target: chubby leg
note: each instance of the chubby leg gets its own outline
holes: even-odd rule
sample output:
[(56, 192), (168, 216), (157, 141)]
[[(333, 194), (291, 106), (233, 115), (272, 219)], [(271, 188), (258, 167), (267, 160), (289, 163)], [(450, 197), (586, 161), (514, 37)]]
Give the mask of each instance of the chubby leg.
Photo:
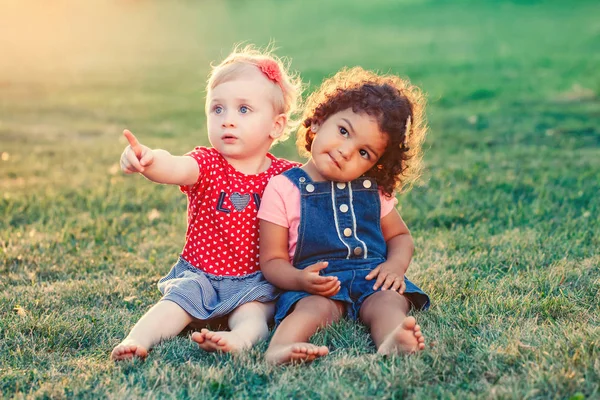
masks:
[(164, 300), (157, 303), (137, 322), (127, 337), (118, 345), (113, 350), (110, 357), (114, 360), (130, 359), (135, 357), (144, 358), (147, 356), (148, 350), (162, 340), (170, 338), (179, 334), (193, 319), (188, 313), (175, 303), (167, 300)]
[(202, 349), (210, 352), (215, 351), (230, 352), (235, 353), (249, 348), (259, 341), (268, 337), (268, 321), (273, 317), (274, 309), (274, 302), (262, 303), (254, 301), (249, 303), (243, 304), (232, 312), (229, 317), (229, 322), (230, 331), (212, 331), (207, 329), (203, 329), (199, 332), (194, 332), (191, 337)]
[(328, 354), (328, 348), (324, 346), (315, 346), (307, 341), (319, 328), (328, 325), (340, 319), (345, 309), (345, 303), (314, 295), (302, 299), (296, 303), (294, 310), (281, 323), (275, 332), (265, 355), (267, 362), (274, 364), (281, 364), (305, 361), (310, 361)]
[(416, 324), (415, 318), (406, 316), (410, 308), (410, 304), (407, 298), (403, 295), (391, 290), (377, 292), (367, 298), (360, 309), (360, 319), (371, 329), (371, 335), (379, 353), (381, 354), (402, 353), (411, 353), (425, 349), (425, 340), (420, 330), (420, 326)]

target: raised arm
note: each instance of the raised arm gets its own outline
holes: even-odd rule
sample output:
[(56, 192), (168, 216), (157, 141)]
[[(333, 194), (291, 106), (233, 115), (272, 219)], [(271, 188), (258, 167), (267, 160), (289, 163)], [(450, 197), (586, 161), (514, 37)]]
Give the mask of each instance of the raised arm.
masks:
[(332, 276), (320, 276), (319, 271), (327, 267), (328, 262), (319, 262), (308, 267), (303, 270), (297, 269), (289, 262), (288, 249), (288, 228), (264, 220), (260, 220), (260, 264), (262, 272), (266, 279), (274, 285), (284, 290), (305, 291), (309, 293), (328, 297), (337, 293), (340, 288), (337, 278)]
[(148, 179), (157, 183), (186, 186), (195, 184), (198, 180), (199, 176), (199, 171), (197, 162), (191, 157), (187, 156), (173, 156), (168, 151), (160, 149), (151, 149), (146, 146), (141, 144), (133, 134), (128, 130), (124, 130), (123, 134), (127, 139), (129, 144), (125, 149), (122, 154), (120, 162), (121, 168), (126, 174), (140, 173)]

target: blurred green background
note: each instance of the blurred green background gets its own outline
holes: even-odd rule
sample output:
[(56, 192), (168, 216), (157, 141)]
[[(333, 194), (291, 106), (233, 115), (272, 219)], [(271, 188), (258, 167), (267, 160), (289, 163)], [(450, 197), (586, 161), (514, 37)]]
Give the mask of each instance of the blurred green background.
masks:
[[(0, 285), (0, 393), (5, 397), (98, 397), (231, 398), (266, 397), (389, 398), (595, 398), (600, 395), (599, 330), (600, 246), (600, 4), (596, 1), (274, 1), (29, 1), (5, 0), (0, 3)], [(329, 345), (333, 354), (309, 367), (273, 368), (261, 362), (265, 343), (238, 358), (200, 353), (185, 334), (156, 348), (146, 362), (113, 364), (108, 358), (111, 349), (159, 296), (154, 283), (167, 272), (184, 243), (186, 199), (176, 188), (153, 184), (139, 177), (122, 177), (117, 164), (125, 144), (120, 132), (129, 127), (143, 143), (179, 154), (206, 143), (203, 91), (210, 64), (224, 58), (240, 41), (265, 47), (273, 41), (279, 56), (289, 57), (307, 84), (307, 94), (341, 67), (356, 65), (408, 78), (428, 93), (430, 132), (425, 145), (425, 174), (413, 190), (400, 196), (400, 210), (412, 232), (418, 249), (408, 275), (432, 296), (432, 309), (416, 315), (432, 347), (417, 356), (377, 357), (364, 327), (344, 321), (315, 335), (315, 342)], [(299, 160), (292, 139), (272, 149), (277, 156)]]

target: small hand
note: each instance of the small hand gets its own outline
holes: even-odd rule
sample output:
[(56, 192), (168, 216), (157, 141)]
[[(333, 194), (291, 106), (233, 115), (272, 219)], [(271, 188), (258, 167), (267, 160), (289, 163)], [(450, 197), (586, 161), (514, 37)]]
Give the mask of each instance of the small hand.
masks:
[(394, 271), (394, 268), (387, 261), (378, 266), (366, 276), (366, 280), (371, 280), (377, 277), (376, 281), (373, 287), (374, 290), (378, 290), (381, 286), (381, 290), (386, 290), (390, 289), (399, 293), (403, 294), (406, 288), (404, 277), (404, 274), (400, 274)]
[(120, 162), (121, 168), (124, 173), (129, 174), (140, 172), (144, 172), (145, 168), (151, 165), (154, 160), (154, 155), (151, 149), (139, 143), (136, 137), (127, 129), (122, 133), (127, 139), (129, 143), (122, 154)]
[(336, 276), (323, 276), (319, 275), (319, 271), (320, 271), (328, 266), (328, 262), (324, 261), (320, 261), (305, 268), (301, 273), (300, 277), (301, 281), (300, 283), (302, 290), (312, 294), (326, 297), (330, 297), (336, 294), (340, 289), (340, 283)]

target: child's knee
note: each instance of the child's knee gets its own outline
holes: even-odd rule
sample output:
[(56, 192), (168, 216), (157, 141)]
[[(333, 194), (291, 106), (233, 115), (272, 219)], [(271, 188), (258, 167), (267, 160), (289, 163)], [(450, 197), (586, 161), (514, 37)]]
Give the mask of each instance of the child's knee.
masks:
[(313, 295), (302, 299), (297, 303), (294, 312), (306, 314), (318, 321), (326, 321), (329, 323), (336, 321), (342, 316), (344, 308), (343, 304), (325, 297)]

